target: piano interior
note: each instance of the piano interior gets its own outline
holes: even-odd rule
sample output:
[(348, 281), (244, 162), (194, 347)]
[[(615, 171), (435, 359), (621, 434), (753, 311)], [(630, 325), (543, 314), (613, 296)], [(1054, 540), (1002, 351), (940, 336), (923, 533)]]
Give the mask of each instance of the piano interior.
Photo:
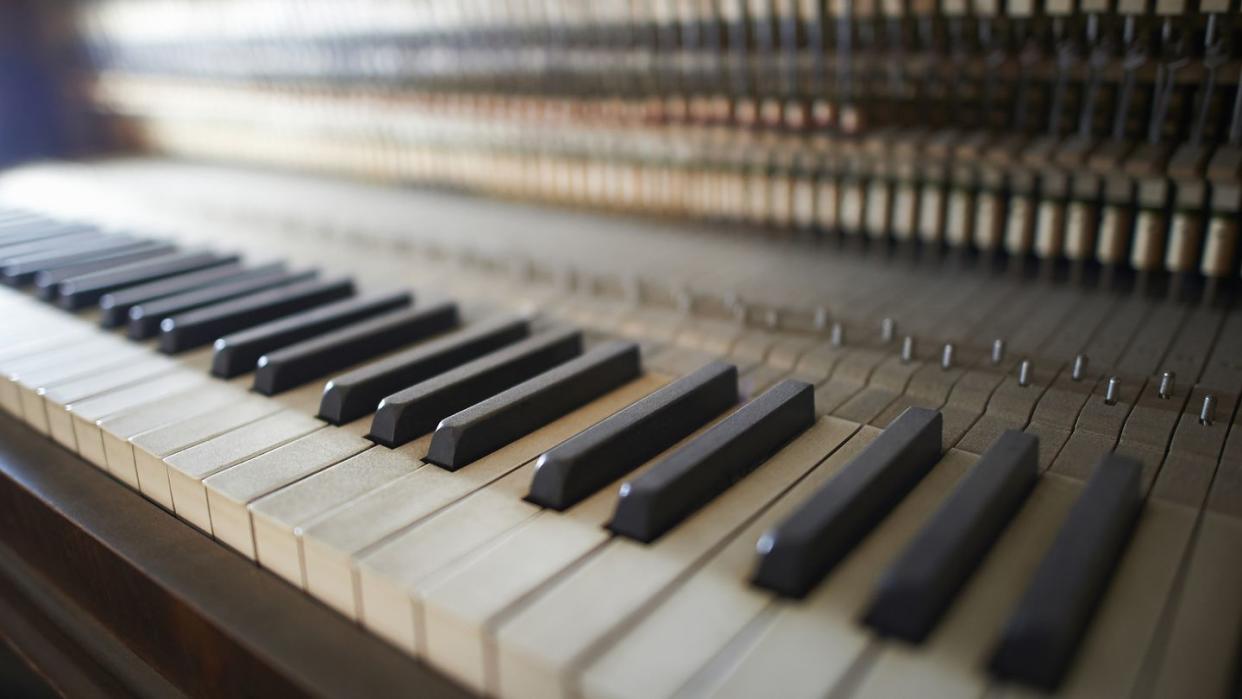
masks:
[(1242, 695), (1242, 328), (1238, 239), (1242, 194), (1242, 16), (1235, 0), (88, 0), (15, 0), (0, 5), (0, 609), (0, 635), (30, 672), (0, 673), (0, 689), (77, 696), (381, 696), (609, 699), (664, 697), (1221, 697)]

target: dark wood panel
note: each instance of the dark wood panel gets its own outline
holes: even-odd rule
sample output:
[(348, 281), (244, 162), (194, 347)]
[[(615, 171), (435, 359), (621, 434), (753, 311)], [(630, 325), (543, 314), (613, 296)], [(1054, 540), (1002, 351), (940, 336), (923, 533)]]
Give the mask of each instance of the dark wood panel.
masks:
[(129, 647), (134, 654), (187, 694), (201, 696), (376, 696), (465, 697), (469, 695), (441, 675), (397, 651), (293, 587), (211, 540), (67, 451), (5, 416), (0, 417), (0, 539), (33, 569)]

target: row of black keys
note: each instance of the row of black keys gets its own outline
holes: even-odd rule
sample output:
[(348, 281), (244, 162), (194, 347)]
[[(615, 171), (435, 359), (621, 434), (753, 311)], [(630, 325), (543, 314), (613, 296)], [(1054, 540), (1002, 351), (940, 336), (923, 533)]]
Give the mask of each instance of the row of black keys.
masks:
[[(640, 374), (639, 349), (630, 343), (608, 343), (583, 354), (581, 334), (567, 329), (531, 334), (531, 324), (521, 318), (498, 318), (436, 338), (461, 322), (453, 303), (414, 308), (407, 292), (352, 299), (352, 284), (293, 277), (276, 267), (243, 270), (235, 258), (169, 251), (141, 260), (91, 257), (97, 268), (83, 272), (81, 256), (71, 265), (79, 273), (61, 278), (53, 298), (69, 310), (100, 303), (103, 324), (115, 326), (122, 312), (133, 322), (157, 317), (162, 349), (170, 353), (214, 342), (213, 373), (227, 378), (254, 370), (257, 391), (273, 394), (421, 340), (427, 341), (331, 380), (325, 388), (319, 417), (339, 425), (375, 412), (370, 437), (387, 446), (397, 446), (434, 430), (426, 460), (455, 471)], [(1003, 676), (1050, 688), (1061, 678), (1139, 508), (1138, 465), (1116, 456), (1102, 462), (1032, 583), (994, 656), (993, 669)], [(928, 634), (1030, 490), (1036, 478), (1036, 438), (1011, 431), (994, 444), (884, 578), (865, 620), (880, 632), (917, 642)], [(941, 457), (940, 413), (911, 408), (830, 483), (758, 543), (760, 558), (754, 583), (788, 596), (803, 597), (843, 559)], [(755, 398), (623, 487), (609, 527), (617, 534), (645, 542), (654, 541), (754, 469), (815, 421), (812, 387), (787, 380)], [(562, 511), (621, 477), (737, 405), (737, 369), (716, 362), (665, 387), (545, 453), (538, 461), (528, 500)], [(28, 245), (32, 227), (0, 224), (0, 257), (12, 246)], [(29, 278), (47, 289), (56, 268), (46, 265)], [(43, 228), (47, 240), (77, 236)], [(28, 259), (14, 274), (26, 274), (37, 264)], [(269, 288), (252, 284), (281, 279)]]

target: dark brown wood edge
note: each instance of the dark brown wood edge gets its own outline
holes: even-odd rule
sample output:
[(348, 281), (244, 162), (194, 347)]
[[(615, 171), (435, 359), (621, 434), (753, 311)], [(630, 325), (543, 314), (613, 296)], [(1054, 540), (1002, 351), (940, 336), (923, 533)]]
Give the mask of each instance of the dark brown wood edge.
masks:
[(80, 607), (173, 685), (191, 696), (377, 696), (464, 697), (471, 696), (448, 679), (383, 642), (290, 585), (186, 525), (84, 461), (5, 415), (0, 418), (0, 540), (60, 593)]

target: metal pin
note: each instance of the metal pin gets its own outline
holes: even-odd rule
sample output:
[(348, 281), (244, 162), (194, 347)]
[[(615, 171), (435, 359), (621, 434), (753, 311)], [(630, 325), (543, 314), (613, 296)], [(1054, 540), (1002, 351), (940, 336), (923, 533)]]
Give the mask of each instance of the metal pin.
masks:
[(822, 332), (824, 330), (828, 328), (829, 320), (829, 316), (828, 309), (824, 307), (816, 307), (814, 314), (813, 322), (815, 330)]
[(1158, 396), (1162, 399), (1169, 399), (1174, 391), (1174, 387), (1175, 373), (1170, 371), (1166, 371), (1161, 374), (1160, 383), (1158, 389)]
[(991, 357), (991, 363), (994, 365), (998, 365), (1004, 360), (1005, 352), (1005, 340), (998, 338), (992, 342)]
[(903, 339), (900, 354), (900, 359), (902, 363), (908, 363), (912, 361), (914, 352), (914, 338), (911, 336), (905, 336)]
[(831, 327), (830, 336), (830, 341), (833, 347), (842, 347), (845, 341), (845, 333), (843, 325), (839, 322), (834, 322)]
[(896, 322), (891, 318), (884, 318), (881, 322), (881, 330), (880, 334), (882, 342), (887, 343), (892, 342), (895, 337), (896, 331)]
[(946, 343), (943, 348), (941, 358), (941, 367), (945, 370), (952, 369), (954, 357), (954, 345), (951, 343)]
[(1119, 396), (1120, 383), (1118, 378), (1114, 376), (1108, 378), (1105, 397), (1104, 401), (1106, 405), (1114, 405), (1118, 402)]
[(1083, 379), (1088, 364), (1088, 360), (1087, 356), (1083, 354), (1079, 354), (1075, 358), (1072, 369), (1071, 377), (1073, 381), (1078, 382)]
[(768, 309), (765, 314), (765, 324), (769, 329), (776, 330), (780, 325), (780, 313), (779, 309)]
[(1026, 387), (1030, 385), (1031, 363), (1029, 359), (1023, 359), (1019, 366), (1018, 379), (1019, 386)]
[(1199, 416), (1199, 423), (1205, 426), (1209, 426), (1213, 423), (1215, 416), (1215, 405), (1216, 401), (1215, 396), (1207, 393), (1204, 397)]

